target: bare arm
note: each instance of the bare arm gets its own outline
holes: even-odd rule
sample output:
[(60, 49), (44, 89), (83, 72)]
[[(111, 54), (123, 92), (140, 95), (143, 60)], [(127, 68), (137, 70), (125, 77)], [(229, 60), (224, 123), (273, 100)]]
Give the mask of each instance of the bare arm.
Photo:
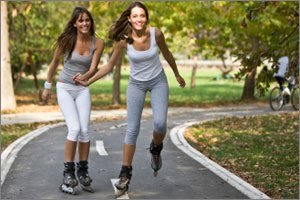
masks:
[(96, 39), (95, 44), (95, 48), (92, 60), (91, 65), (88, 71), (84, 74), (80, 76), (81, 81), (82, 80), (86, 80), (93, 76), (95, 73), (104, 49), (104, 47), (105, 45), (103, 40), (101, 39)]
[(83, 81), (76, 79), (76, 77), (75, 76), (75, 81), (82, 85), (87, 86), (93, 83), (107, 74), (112, 71), (113, 67), (114, 67), (119, 56), (120, 56), (123, 49), (124, 48), (126, 47), (126, 42), (124, 41), (120, 41), (116, 43), (115, 44), (114, 48), (113, 53), (108, 63), (99, 69), (99, 71), (95, 74), (87, 81)]
[(172, 53), (169, 50), (166, 44), (164, 35), (163, 34), (159, 29), (155, 29), (155, 38), (158, 45), (164, 57), (169, 64), (172, 69), (175, 76), (177, 80), (181, 87), (183, 87), (185, 86), (185, 82), (183, 78), (180, 75), (174, 58)]
[(57, 48), (54, 53), (53, 59), (52, 60), (49, 66), (49, 68), (47, 76), (47, 82), (52, 83), (53, 79), (54, 76), (56, 71), (59, 64), (59, 61), (62, 55), (62, 52)]
[[(62, 56), (62, 53), (60, 49), (58, 48), (57, 48), (54, 53), (53, 59), (52, 60), (49, 66), (48, 75), (47, 73), (47, 78), (46, 82), (52, 84), (53, 78), (57, 69), (57, 68), (59, 64), (60, 57)], [(48, 101), (50, 99), (51, 95), (51, 89), (49, 88), (45, 88), (42, 95), (42, 99), (45, 101)]]

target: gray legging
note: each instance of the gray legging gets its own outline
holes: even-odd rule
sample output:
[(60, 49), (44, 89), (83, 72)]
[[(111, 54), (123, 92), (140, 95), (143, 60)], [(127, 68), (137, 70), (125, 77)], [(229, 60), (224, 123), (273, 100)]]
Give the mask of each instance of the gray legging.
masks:
[(127, 144), (135, 145), (137, 140), (138, 135), (140, 130), (140, 126), (141, 116), (144, 105), (146, 95), (147, 91), (150, 91), (151, 99), (151, 103), (153, 114), (154, 132), (160, 134), (166, 134), (166, 130), (167, 118), (168, 107), (169, 89), (167, 79), (163, 69), (162, 72), (156, 77), (148, 81), (140, 81), (130, 78), (129, 84), (127, 90), (127, 104), (128, 124), (125, 138), (124, 142)]

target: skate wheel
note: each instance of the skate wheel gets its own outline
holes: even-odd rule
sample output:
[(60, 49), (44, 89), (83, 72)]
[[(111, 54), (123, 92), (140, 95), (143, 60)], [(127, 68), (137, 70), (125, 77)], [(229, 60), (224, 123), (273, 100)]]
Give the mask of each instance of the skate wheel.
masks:
[(60, 191), (61, 191), (68, 194), (76, 195), (76, 192), (74, 188), (72, 187), (70, 187), (64, 184), (63, 184), (59, 187)]
[(94, 193), (94, 189), (90, 186), (85, 186), (81, 185), (82, 189), (88, 192), (93, 193)]
[(116, 190), (115, 194), (116, 198), (121, 197), (123, 195), (128, 191), (129, 187), (128, 186), (124, 188), (125, 189), (120, 190), (116, 188)]

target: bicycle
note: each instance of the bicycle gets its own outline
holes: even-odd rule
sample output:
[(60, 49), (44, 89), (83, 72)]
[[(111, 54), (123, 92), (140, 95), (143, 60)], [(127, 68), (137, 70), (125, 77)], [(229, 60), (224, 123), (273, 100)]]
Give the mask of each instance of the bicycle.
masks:
[[(291, 102), (293, 109), (299, 111), (299, 97), (300, 93), (299, 84), (294, 82), (294, 84), (292, 84), (291, 94), (286, 94), (288, 93), (284, 92), (285, 86), (281, 92), (280, 88), (277, 86), (275, 87), (271, 90), (269, 98), (269, 103), (272, 110), (277, 111), (281, 110), (283, 107), (283, 106), (287, 104), (291, 101)], [(290, 79), (287, 79), (285, 80), (289, 82), (293, 80)]]

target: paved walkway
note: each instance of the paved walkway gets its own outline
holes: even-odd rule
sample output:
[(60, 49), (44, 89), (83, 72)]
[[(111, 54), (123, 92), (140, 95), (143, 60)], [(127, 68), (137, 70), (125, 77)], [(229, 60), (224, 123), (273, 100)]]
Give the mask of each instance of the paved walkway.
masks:
[[(266, 106), (239, 106), (237, 107), (226, 107), (205, 109), (189, 108), (170, 108), (168, 120), (168, 135), (164, 143), (163, 160), (163, 166), (158, 177), (153, 178), (149, 162), (150, 156), (147, 149), (151, 139), (152, 121), (150, 109), (144, 109), (140, 135), (133, 165), (134, 167), (133, 176), (128, 195), (123, 198), (148, 199), (202, 199), (206, 198), (213, 199), (269, 198), (267, 196), (228, 172), (193, 150), (182, 138), (181, 134), (189, 122), (196, 122), (221, 118), (227, 116), (239, 116), (252, 115), (275, 114)], [(78, 196), (65, 195), (57, 190), (62, 178), (62, 166), (64, 141), (66, 136), (66, 128), (64, 124), (52, 125), (32, 133), (26, 138), (21, 140), (13, 147), (7, 148), (1, 155), (1, 199), (114, 199), (112, 183), (118, 175), (122, 157), (122, 143), (127, 124), (125, 119), (106, 122), (91, 123), (91, 148), (89, 161), (90, 167), (90, 173), (93, 179), (93, 186), (96, 192), (92, 194), (84, 192), (78, 187)], [(38, 117), (37, 114), (11, 115), (1, 115), (1, 124), (24, 123), (62, 119), (60, 113), (48, 113)], [(114, 110), (112, 111), (97, 111), (92, 114), (93, 119), (99, 117), (126, 116), (126, 110)]]

